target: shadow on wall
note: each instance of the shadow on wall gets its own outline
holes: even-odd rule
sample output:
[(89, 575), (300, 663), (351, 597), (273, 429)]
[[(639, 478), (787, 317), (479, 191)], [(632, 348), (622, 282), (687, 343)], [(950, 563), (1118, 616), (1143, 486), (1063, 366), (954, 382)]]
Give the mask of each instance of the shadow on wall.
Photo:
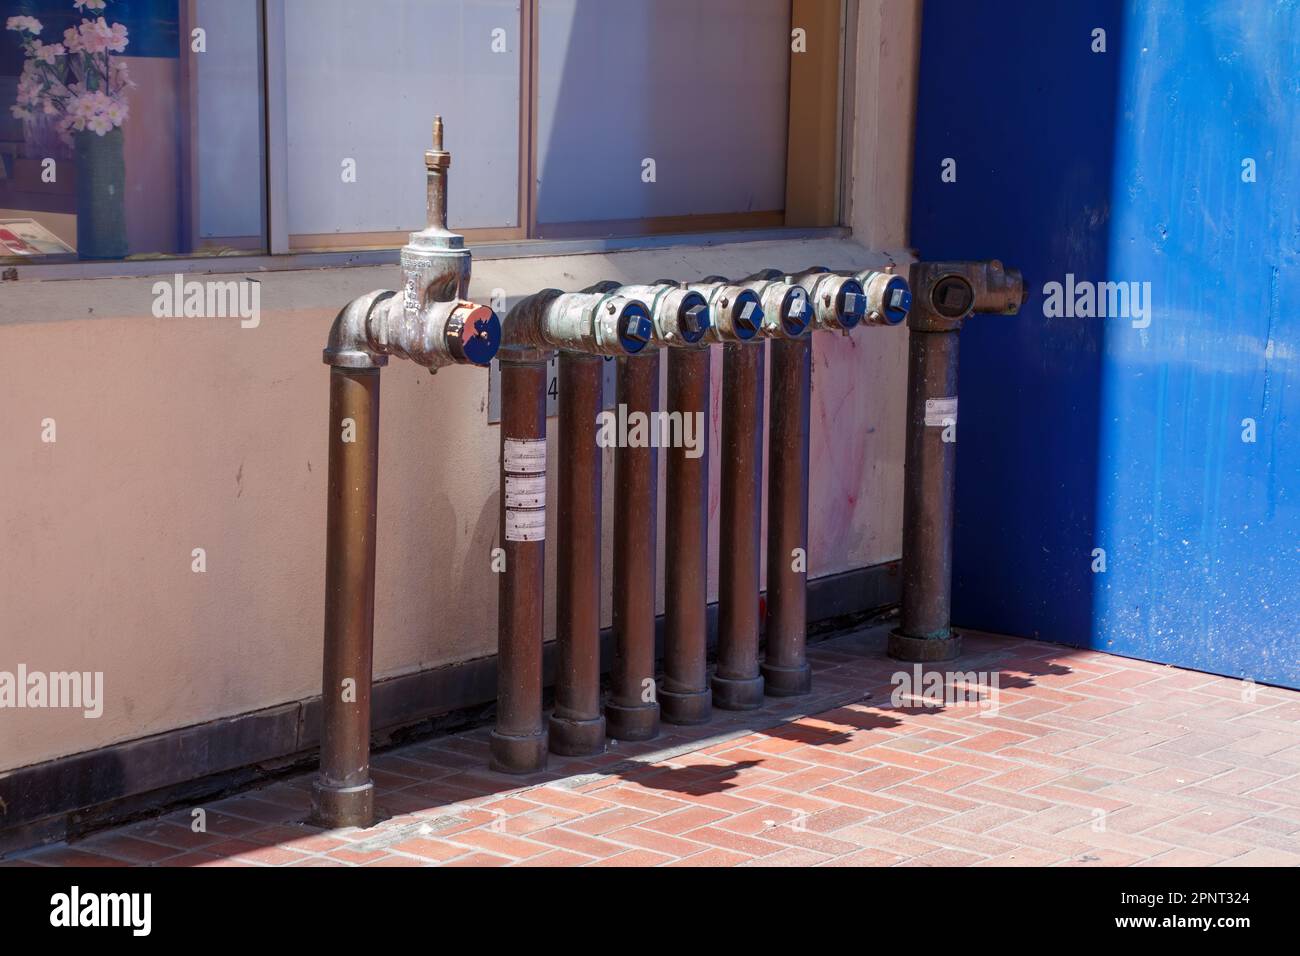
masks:
[[(924, 12), (912, 237), (924, 258), (1001, 258), (1023, 270), (1032, 294), (1018, 319), (975, 319), (963, 331), (962, 393), (953, 613), (958, 624), (1058, 641), (1269, 682), (1300, 686), (1300, 554), (1295, 545), (1300, 447), (1294, 438), (1297, 320), (1283, 305), (1300, 295), (1296, 222), (1300, 127), (1297, 3), (1225, 6), (1166, 0), (1137, 5), (1108, 2), (1081, 9), (1014, 0), (995, 21), (955, 0), (930, 0)], [(941, 180), (941, 163), (956, 159), (957, 182)]]
[[(1122, 19), (1118, 1), (1078, 8), (1016, 0), (992, 22), (975, 4), (933, 0), (924, 9), (918, 103), (911, 241), (923, 259), (999, 259), (1022, 270), (1030, 295), (1018, 317), (976, 316), (961, 333), (960, 416), (954, 569), (955, 621), (991, 631), (1087, 644), (1093, 610), (1090, 553), (1094, 539), (1102, 326), (1096, 320), (1043, 318), (1043, 283), (1072, 271), (1078, 276), (1104, 276), (1109, 268), (1108, 223)], [(1106, 55), (1090, 52), (1094, 28), (1105, 29)]]

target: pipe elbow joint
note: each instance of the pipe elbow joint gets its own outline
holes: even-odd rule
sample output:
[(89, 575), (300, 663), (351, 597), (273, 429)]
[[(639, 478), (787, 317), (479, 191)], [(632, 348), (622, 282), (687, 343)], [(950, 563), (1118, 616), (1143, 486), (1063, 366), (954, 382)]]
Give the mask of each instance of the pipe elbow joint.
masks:
[(322, 357), (325, 364), (336, 367), (356, 369), (381, 368), (387, 364), (389, 358), (370, 338), (371, 318), (374, 312), (393, 300), (397, 293), (390, 290), (376, 290), (358, 297), (347, 304), (334, 319)]

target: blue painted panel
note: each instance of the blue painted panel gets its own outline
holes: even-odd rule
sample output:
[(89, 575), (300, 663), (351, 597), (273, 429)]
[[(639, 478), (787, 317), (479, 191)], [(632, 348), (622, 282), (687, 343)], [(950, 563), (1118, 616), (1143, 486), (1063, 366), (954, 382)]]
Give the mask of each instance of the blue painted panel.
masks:
[[(1176, 0), (1080, 5), (1004, 2), (997, 9), (949, 0), (928, 0), (924, 15), (911, 242), (928, 258), (1000, 258), (1023, 270), (1032, 293), (1019, 318), (977, 316), (963, 332), (953, 616), (958, 624), (1032, 636), (1300, 687), (1300, 440), (1296, 420), (1300, 370), (1300, 14), (1295, 0), (1234, 4)], [(1145, 308), (1103, 318), (1045, 312), (1047, 282), (1066, 283), (1068, 274), (1078, 283), (1135, 282)], [(941, 161), (957, 159), (957, 183), (941, 182)], [(1094, 28), (1106, 29), (1106, 53), (1092, 52)], [(1106, 571), (1094, 574), (1093, 548), (1105, 549)], [(1256, 182), (1242, 182), (1245, 158), (1255, 160)]]

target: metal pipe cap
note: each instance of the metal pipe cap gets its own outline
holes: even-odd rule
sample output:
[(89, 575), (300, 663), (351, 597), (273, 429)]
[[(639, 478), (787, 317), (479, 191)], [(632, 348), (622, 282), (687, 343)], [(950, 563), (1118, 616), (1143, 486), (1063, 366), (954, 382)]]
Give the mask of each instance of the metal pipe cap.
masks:
[(750, 289), (744, 289), (734, 296), (729, 305), (730, 324), (736, 337), (743, 341), (749, 341), (757, 335), (761, 327), (764, 315), (760, 298), (757, 293)]
[(798, 338), (808, 329), (812, 319), (812, 310), (807, 293), (801, 286), (790, 285), (786, 288), (781, 300), (778, 314), (782, 333), (789, 338)]
[(487, 367), (496, 355), (501, 343), (501, 323), (495, 312), (489, 307), (462, 301), (453, 311), (446, 328), (446, 339), (450, 351), (461, 362), (481, 367)]
[(618, 340), (627, 354), (638, 354), (650, 343), (654, 335), (654, 326), (650, 312), (645, 304), (635, 299), (623, 300), (620, 307), (617, 303), (617, 299), (611, 299), (605, 307), (617, 310)]

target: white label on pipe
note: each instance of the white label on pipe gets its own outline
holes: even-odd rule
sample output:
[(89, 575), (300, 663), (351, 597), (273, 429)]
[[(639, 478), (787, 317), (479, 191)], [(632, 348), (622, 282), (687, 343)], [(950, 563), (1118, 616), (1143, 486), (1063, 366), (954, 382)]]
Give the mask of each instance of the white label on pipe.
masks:
[(804, 311), (807, 300), (801, 297), (795, 299), (791, 305), (790, 311), (791, 315), (796, 317), (801, 316)]
[(504, 471), (515, 474), (545, 474), (547, 457), (546, 439), (528, 440), (506, 439), (503, 444), (503, 461)]
[(958, 411), (958, 398), (954, 396), (949, 398), (926, 399), (924, 423), (926, 427), (940, 427), (956, 423)]
[(505, 505), (507, 509), (518, 508), (546, 508), (546, 475), (524, 476), (506, 474), (505, 479)]
[(742, 319), (746, 320), (750, 319), (755, 309), (756, 305), (752, 301), (747, 303), (742, 312)]
[(506, 540), (518, 542), (539, 542), (545, 540), (546, 518), (546, 509), (518, 510), (508, 508), (505, 513)]

